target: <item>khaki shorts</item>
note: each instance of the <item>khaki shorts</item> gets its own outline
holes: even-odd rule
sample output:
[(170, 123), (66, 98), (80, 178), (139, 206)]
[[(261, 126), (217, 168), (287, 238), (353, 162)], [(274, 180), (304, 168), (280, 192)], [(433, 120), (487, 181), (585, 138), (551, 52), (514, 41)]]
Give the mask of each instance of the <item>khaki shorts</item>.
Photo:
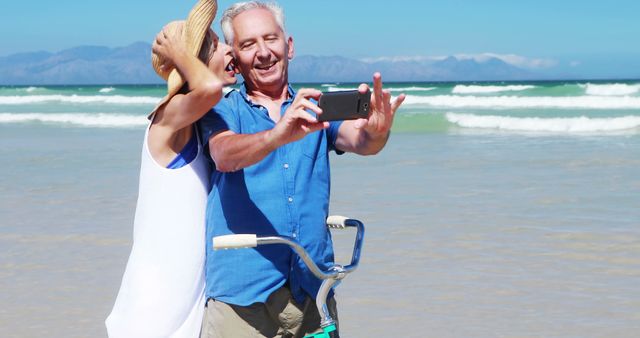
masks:
[[(302, 337), (308, 334), (321, 332), (320, 323), (320, 317), (314, 300), (309, 297), (305, 299), (304, 304), (301, 306), (294, 300), (288, 287), (282, 287), (270, 295), (266, 303), (255, 303), (246, 307), (229, 304), (209, 299), (205, 311), (200, 338), (243, 338), (266, 337)], [(327, 301), (327, 306), (332, 317), (337, 322), (337, 311), (335, 299), (333, 297)]]

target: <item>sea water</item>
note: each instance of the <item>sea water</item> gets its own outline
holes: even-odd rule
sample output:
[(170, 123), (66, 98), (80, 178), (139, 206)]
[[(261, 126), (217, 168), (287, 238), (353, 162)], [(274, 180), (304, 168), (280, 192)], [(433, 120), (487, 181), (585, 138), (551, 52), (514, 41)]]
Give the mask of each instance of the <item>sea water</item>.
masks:
[[(361, 219), (367, 226), (361, 266), (337, 288), (341, 329), (345, 337), (637, 337), (640, 327), (640, 81), (560, 81), (515, 83), (386, 83), (394, 96), (404, 92), (408, 97), (395, 118), (394, 130), (386, 148), (378, 156), (332, 155), (331, 212)], [(103, 321), (113, 305), (131, 244), (141, 146), (147, 114), (164, 94), (163, 86), (42, 86), (34, 87), (0, 87), (0, 275), (0, 337), (106, 337)], [(337, 259), (348, 262), (353, 232), (335, 233)], [(332, 91), (357, 88), (357, 84), (329, 83), (294, 85)]]

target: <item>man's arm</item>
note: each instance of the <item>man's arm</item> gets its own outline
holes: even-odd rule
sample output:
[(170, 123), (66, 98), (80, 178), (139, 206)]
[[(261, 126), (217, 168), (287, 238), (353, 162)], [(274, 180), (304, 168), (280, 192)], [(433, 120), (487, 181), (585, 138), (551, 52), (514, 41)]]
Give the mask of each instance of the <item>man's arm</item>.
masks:
[(321, 110), (308, 98), (317, 98), (321, 95), (320, 91), (312, 89), (300, 89), (291, 105), (276, 124), (273, 129), (253, 134), (239, 134), (229, 130), (224, 130), (214, 134), (209, 139), (209, 148), (210, 154), (216, 165), (217, 171), (228, 172), (236, 171), (257, 163), (278, 147), (301, 139), (309, 133), (329, 127), (329, 122), (320, 122), (304, 109), (309, 109), (321, 115)]
[(273, 142), (268, 135), (268, 131), (261, 132), (253, 134), (237, 134), (232, 131), (226, 130), (213, 135), (209, 140), (209, 148), (210, 154), (216, 165), (217, 170), (223, 172), (229, 172), (236, 171), (256, 163), (260, 161), (276, 148)]
[[(405, 99), (405, 94), (400, 94), (392, 103), (390, 91), (382, 89), (382, 81), (380, 73), (374, 73), (374, 87), (370, 103), (371, 111), (368, 119), (363, 119), (344, 121), (339, 129), (335, 144), (336, 148), (343, 151), (356, 153), (362, 155), (371, 155), (376, 154), (383, 149), (388, 139), (393, 121), (394, 114)], [(358, 90), (365, 93), (369, 87), (365, 84), (361, 84)]]

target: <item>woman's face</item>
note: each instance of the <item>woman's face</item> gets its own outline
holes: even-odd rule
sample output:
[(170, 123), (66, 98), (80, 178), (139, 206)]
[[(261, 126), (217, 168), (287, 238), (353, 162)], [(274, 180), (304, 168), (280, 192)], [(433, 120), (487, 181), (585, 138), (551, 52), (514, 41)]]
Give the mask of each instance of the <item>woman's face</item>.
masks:
[(226, 86), (235, 84), (237, 80), (235, 76), (235, 65), (231, 47), (224, 43), (220, 42), (217, 34), (213, 33), (215, 50), (209, 61), (208, 67), (223, 83)]

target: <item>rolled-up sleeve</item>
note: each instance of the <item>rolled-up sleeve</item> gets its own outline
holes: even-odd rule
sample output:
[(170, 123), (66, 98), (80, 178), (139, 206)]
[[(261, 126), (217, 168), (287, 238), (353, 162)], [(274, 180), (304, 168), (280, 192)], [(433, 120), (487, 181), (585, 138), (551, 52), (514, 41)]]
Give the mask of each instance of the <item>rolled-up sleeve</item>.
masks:
[(327, 135), (327, 139), (329, 143), (329, 150), (333, 150), (339, 155), (344, 153), (344, 151), (337, 149), (335, 144), (337, 139), (339, 129), (343, 121), (331, 121), (329, 127), (326, 131)]
[(224, 98), (221, 102), (209, 111), (199, 122), (199, 126), (202, 137), (202, 141), (206, 146), (211, 136), (219, 132), (229, 130), (239, 134), (239, 119), (237, 114), (233, 108), (233, 105), (228, 98)]

